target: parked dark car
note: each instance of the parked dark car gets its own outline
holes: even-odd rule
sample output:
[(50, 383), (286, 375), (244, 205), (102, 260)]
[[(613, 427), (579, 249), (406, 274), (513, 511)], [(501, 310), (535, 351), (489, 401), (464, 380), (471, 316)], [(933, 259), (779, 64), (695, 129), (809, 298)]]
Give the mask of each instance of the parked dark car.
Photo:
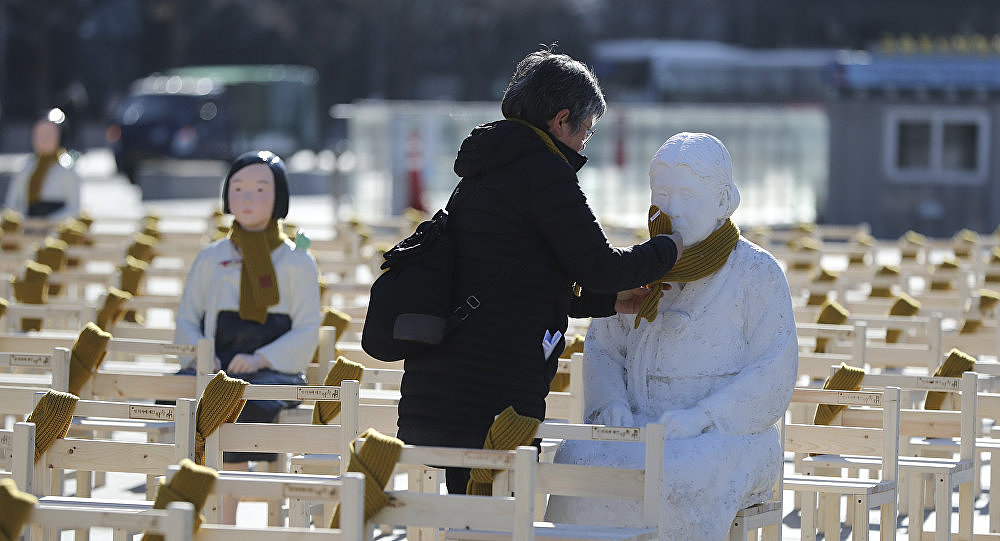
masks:
[(120, 172), (137, 184), (136, 174), (143, 160), (160, 157), (184, 159), (216, 159), (226, 161), (245, 151), (257, 148), (266, 148), (284, 156), (304, 148), (314, 148), (317, 142), (319, 112), (316, 93), (318, 75), (315, 69), (307, 66), (271, 65), (247, 66), (190, 66), (152, 75), (134, 82), (128, 95), (117, 108), (107, 134)]
[(137, 169), (142, 160), (159, 157), (229, 160), (232, 156), (229, 106), (224, 86), (214, 83), (211, 79), (174, 76), (150, 76), (135, 83), (130, 94), (119, 106), (107, 134), (119, 171), (135, 183)]

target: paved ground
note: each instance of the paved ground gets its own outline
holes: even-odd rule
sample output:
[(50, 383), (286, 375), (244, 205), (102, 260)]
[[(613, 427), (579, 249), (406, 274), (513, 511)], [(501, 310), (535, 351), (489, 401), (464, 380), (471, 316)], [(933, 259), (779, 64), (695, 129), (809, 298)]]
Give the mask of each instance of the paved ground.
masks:
[[(82, 207), (97, 216), (122, 217), (138, 217), (149, 211), (158, 211), (163, 215), (191, 215), (192, 220), (205, 217), (219, 204), (216, 199), (142, 201), (139, 190), (114, 173), (110, 153), (97, 151), (85, 154), (78, 166), (84, 177)], [(309, 196), (294, 198), (290, 218), (310, 222), (329, 222), (333, 215), (333, 202), (329, 196)], [(144, 479), (138, 475), (109, 474), (107, 485), (94, 491), (94, 497), (144, 499)], [(250, 525), (266, 525), (266, 504), (251, 502), (240, 505), (238, 523)], [(799, 515), (792, 508), (791, 501), (786, 501), (781, 539), (788, 540), (800, 540)], [(982, 496), (976, 503), (976, 531), (988, 532), (988, 499)], [(93, 536), (94, 541), (107, 541), (111, 539), (110, 531), (96, 530)], [(897, 530), (898, 539), (906, 539), (907, 519), (902, 519)], [(871, 515), (872, 539), (879, 538), (876, 527), (878, 516), (874, 511)], [(934, 528), (934, 512), (928, 512), (924, 518), (926, 527)], [(989, 489), (989, 464), (983, 473), (984, 491)], [(957, 493), (954, 498), (953, 520), (957, 521)], [(401, 530), (386, 538), (400, 539), (405, 538)], [(65, 532), (64, 539), (69, 540), (73, 533)]]

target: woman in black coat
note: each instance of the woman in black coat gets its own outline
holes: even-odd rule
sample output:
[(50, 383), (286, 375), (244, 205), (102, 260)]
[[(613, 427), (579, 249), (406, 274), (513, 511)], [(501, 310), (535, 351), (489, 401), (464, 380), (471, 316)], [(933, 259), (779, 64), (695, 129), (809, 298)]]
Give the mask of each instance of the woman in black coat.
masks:
[[(495, 416), (510, 405), (521, 415), (544, 420), (546, 396), (565, 342), (561, 337), (547, 355), (543, 349), (544, 336), (565, 334), (569, 317), (598, 317), (634, 311), (648, 291), (640, 286), (656, 281), (674, 265), (683, 247), (679, 236), (658, 236), (630, 248), (612, 248), (588, 203), (575, 174), (587, 161), (580, 153), (607, 107), (597, 80), (585, 65), (548, 48), (529, 54), (518, 65), (502, 100), (503, 120), (476, 127), (464, 141), (455, 162), (455, 172), (463, 178), (449, 205), (449, 227), (456, 239), (455, 291), (463, 296), (485, 290), (494, 278), (507, 270), (507, 276), (442, 344), (405, 360), (399, 409), (398, 437), (409, 444), (481, 448)], [(449, 468), (446, 473), (449, 493), (464, 493), (469, 474), (468, 469)], [(580, 296), (573, 295), (573, 284), (580, 285)]]

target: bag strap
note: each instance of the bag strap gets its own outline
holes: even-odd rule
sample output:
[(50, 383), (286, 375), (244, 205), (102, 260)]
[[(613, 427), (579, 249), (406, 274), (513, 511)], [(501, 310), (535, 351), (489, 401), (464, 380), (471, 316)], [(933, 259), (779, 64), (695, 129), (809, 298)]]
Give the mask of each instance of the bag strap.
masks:
[(539, 247), (536, 246), (530, 250), (508, 266), (499, 274), (493, 278), (489, 284), (478, 294), (474, 293), (467, 296), (462, 303), (455, 307), (449, 315), (446, 327), (446, 333), (452, 330), (465, 320), (477, 309), (481, 306), (483, 300), (490, 296), (502, 283), (506, 281), (512, 271), (524, 264), (528, 258), (537, 252)]

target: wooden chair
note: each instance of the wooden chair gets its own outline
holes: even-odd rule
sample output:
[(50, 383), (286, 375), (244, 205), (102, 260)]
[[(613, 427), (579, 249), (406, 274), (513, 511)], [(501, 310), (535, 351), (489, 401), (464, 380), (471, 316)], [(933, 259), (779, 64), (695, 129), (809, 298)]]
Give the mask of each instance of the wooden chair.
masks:
[(881, 508), (880, 539), (887, 540), (895, 539), (897, 508), (898, 478), (900, 394), (899, 388), (891, 387), (879, 393), (797, 388), (794, 392), (792, 402), (881, 408), (882, 421), (879, 428), (862, 428), (791, 423), (785, 425), (785, 450), (789, 452), (870, 456), (880, 458), (882, 466), (882, 478), (861, 480), (836, 476), (819, 476), (804, 474), (786, 474), (783, 479), (784, 490), (803, 493), (801, 531), (803, 540), (810, 541), (816, 538), (816, 496), (821, 495), (826, 502), (824, 530), (828, 538), (840, 538), (840, 520), (838, 506), (840, 496), (847, 496), (853, 508), (853, 540), (867, 540), (869, 531), (868, 510), (874, 508)]
[[(180, 399), (176, 406), (159, 406), (79, 400), (73, 415), (126, 418), (144, 416), (159, 418), (172, 415), (176, 426), (174, 433), (174, 443), (155, 443), (73, 438), (57, 439), (35, 464), (33, 484), (34, 493), (39, 496), (62, 494), (61, 472), (65, 470), (137, 473), (147, 475), (158, 475), (170, 465), (179, 462), (182, 458), (194, 458), (195, 404), (193, 400)], [(17, 466), (17, 461), (22, 459), (15, 455), (15, 468), (26, 472), (27, 466)], [(34, 460), (33, 452), (31, 457), (23, 457), (23, 460)]]
[[(664, 457), (666, 442), (662, 425), (652, 424), (642, 428), (553, 423), (546, 422), (539, 427), (538, 437), (562, 440), (641, 442), (646, 443), (645, 468), (641, 470), (626, 470), (567, 464), (554, 464), (544, 461), (538, 464), (538, 493), (546, 496), (553, 495), (595, 497), (618, 497), (640, 500), (643, 507), (643, 526), (638, 528), (616, 528), (612, 525), (602, 528), (557, 524), (543, 531), (545, 536), (574, 535), (583, 538), (620, 539), (639, 539), (659, 536), (660, 492), (663, 482)], [(745, 541), (751, 533), (763, 528), (767, 540), (779, 539), (782, 510), (780, 487), (771, 500), (741, 510), (731, 519), (729, 539)]]
[[(184, 522), (185, 540), (212, 541), (325, 541), (336, 540), (359, 541), (366, 538), (363, 519), (364, 475), (351, 473), (341, 477), (276, 474), (263, 474), (251, 472), (220, 472), (212, 490), (213, 494), (235, 494), (264, 498), (299, 497), (311, 500), (333, 500), (341, 503), (341, 528), (268, 527), (262, 528), (204, 523), (192, 537), (193, 521)], [(39, 506), (62, 509), (76, 517), (83, 517), (108, 511), (135, 516), (158, 515), (163, 512), (151, 509), (152, 501), (95, 500), (84, 498), (56, 497), (48, 496), (40, 499)], [(61, 522), (62, 527), (78, 525), (82, 527), (103, 526), (115, 528), (114, 539), (126, 539), (123, 534), (145, 529), (158, 530), (144, 525), (137, 526), (129, 522), (110, 522), (94, 524), (81, 520), (77, 522)], [(167, 468), (167, 482), (180, 468), (174, 465)], [(191, 509), (190, 503), (171, 503), (168, 508), (179, 504)]]
[(143, 532), (163, 534), (165, 541), (192, 541), (195, 513), (191, 504), (186, 502), (176, 502), (169, 504), (165, 510), (156, 510), (125, 504), (106, 503), (102, 506), (94, 505), (86, 507), (67, 506), (58, 501), (42, 501), (38, 502), (28, 518), (29, 530), (27, 541), (41, 541), (49, 537), (45, 532), (54, 532), (58, 537), (58, 532), (65, 529), (87, 529), (97, 527), (108, 527), (130, 532)]
[[(308, 532), (307, 537), (318, 537), (322, 534), (330, 538), (347, 539), (365, 539), (364, 512), (364, 475), (359, 473), (346, 473), (340, 476), (275, 473), (219, 471), (211, 493), (217, 496), (250, 497), (269, 501), (287, 499), (309, 502), (323, 501), (340, 503), (340, 532), (317, 525), (314, 530), (309, 530), (307, 521), (297, 521), (290, 517), (289, 527), (271, 528), (256, 530), (211, 524), (202, 525), (206, 532), (199, 531), (195, 538), (216, 539), (225, 534), (235, 537), (238, 531), (253, 538), (257, 534), (263, 535), (269, 532), (280, 536)], [(166, 480), (168, 483), (180, 468), (175, 465), (167, 469)]]
[[(228, 451), (241, 452), (268, 452), (288, 454), (323, 453), (343, 454), (347, 452), (349, 442), (359, 434), (359, 394), (358, 381), (347, 380), (339, 387), (321, 386), (267, 385), (248, 385), (242, 397), (248, 400), (300, 400), (304, 398), (321, 398), (325, 400), (337, 400), (341, 402), (340, 424), (317, 425), (307, 424), (241, 423), (224, 423), (212, 434), (206, 438), (205, 455), (205, 465), (219, 470), (223, 470), (223, 453)], [(275, 525), (281, 520), (281, 506), (277, 501), (269, 503), (269, 523)], [(216, 521), (222, 502), (220, 496), (206, 510), (206, 514)]]
[(0, 320), (0, 327), (5, 333), (20, 332), (20, 323), (22, 318), (42, 319), (42, 329), (64, 329), (81, 328), (89, 321), (94, 321), (96, 314), (96, 307), (78, 303), (26, 304), (12, 301), (8, 306), (4, 315)]
[[(911, 390), (926, 390), (962, 393), (962, 411), (936, 411), (904, 409), (900, 413), (900, 433), (908, 443), (909, 438), (953, 438), (959, 449), (959, 458), (934, 458), (919, 456), (899, 456), (898, 469), (908, 488), (907, 494), (910, 538), (919, 539), (923, 533), (924, 481), (930, 482), (934, 489), (936, 520), (935, 540), (951, 539), (951, 494), (956, 488), (960, 491), (959, 536), (969, 540), (973, 529), (973, 476), (975, 472), (975, 458), (977, 375), (967, 371), (962, 378), (951, 378), (912, 376), (897, 374), (871, 374), (864, 376), (864, 389), (872, 390), (890, 387)], [(845, 468), (849, 470), (865, 469), (876, 472), (883, 466), (879, 457), (838, 454), (812, 456), (803, 460), (807, 468)], [(849, 408), (841, 414), (840, 425), (850, 427), (878, 427), (882, 421), (878, 410)]]
[(529, 541), (546, 538), (541, 534), (549, 527), (545, 524), (533, 525), (536, 464), (537, 450), (533, 447), (520, 447), (515, 451), (426, 447), (404, 445), (397, 464), (421, 467), (426, 464), (462, 467), (513, 470), (514, 495), (510, 496), (507, 488), (498, 490), (495, 483), (494, 496), (478, 496), (443, 494), (436, 492), (423, 492), (395, 490), (388, 491), (389, 503), (372, 517), (368, 524), (370, 539), (375, 523), (429, 528), (446, 531), (446, 538), (459, 539), (482, 535), (486, 538), (509, 539), (516, 541)]
[[(600, 425), (568, 424), (547, 422), (540, 425), (537, 436), (547, 439), (617, 442), (637, 442), (645, 444), (645, 464), (643, 469), (629, 469), (544, 462), (538, 464), (537, 492), (545, 496), (565, 496), (633, 499), (642, 503), (642, 525), (637, 527), (610, 524), (600, 527), (586, 525), (545, 523), (545, 528), (535, 528), (539, 538), (620, 539), (651, 539), (659, 537), (660, 508), (660, 493), (663, 482), (664, 457), (666, 442), (663, 425), (653, 424), (642, 427), (616, 427)], [(455, 536), (461, 539), (470, 539), (464, 536)]]

